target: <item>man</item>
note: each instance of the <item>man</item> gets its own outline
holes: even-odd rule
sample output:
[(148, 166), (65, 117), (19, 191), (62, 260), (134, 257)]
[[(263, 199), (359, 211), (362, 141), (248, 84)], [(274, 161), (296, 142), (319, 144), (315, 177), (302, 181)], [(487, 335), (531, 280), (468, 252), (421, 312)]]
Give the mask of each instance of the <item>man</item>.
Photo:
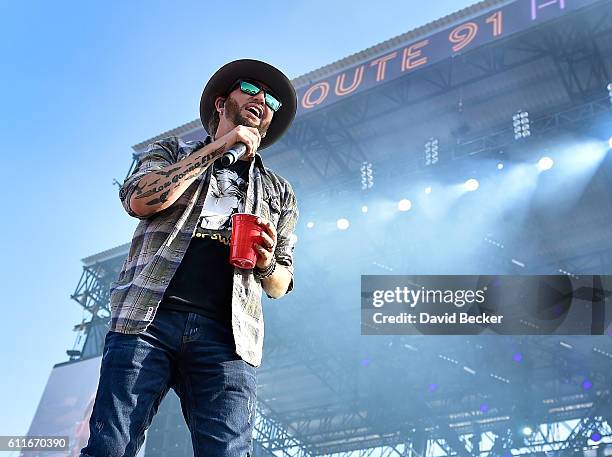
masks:
[[(256, 368), (261, 364), (264, 328), (261, 302), (262, 290), (271, 298), (279, 298), (293, 289), (294, 230), (298, 215), (295, 196), (289, 182), (264, 166), (259, 152), (279, 139), (294, 119), (297, 104), (295, 91), (286, 76), (271, 65), (247, 58), (226, 64), (215, 73), (204, 88), (200, 104), (200, 119), (210, 134), (205, 141), (185, 142), (174, 136), (153, 143), (138, 159), (137, 167), (121, 186), (120, 198), (128, 214), (141, 219), (117, 280), (110, 285), (111, 327), (105, 341), (98, 390), (89, 424), (90, 434), (88, 445), (81, 450), (81, 457), (135, 456), (144, 441), (144, 434), (168, 390), (172, 387), (180, 398), (183, 415), (191, 434), (195, 457), (251, 456), (256, 399)], [(229, 265), (230, 215), (238, 211), (257, 215), (263, 241), (254, 245), (258, 255), (255, 269), (242, 269)], [(216, 160), (237, 142), (246, 144), (246, 154), (232, 166), (223, 169)]]

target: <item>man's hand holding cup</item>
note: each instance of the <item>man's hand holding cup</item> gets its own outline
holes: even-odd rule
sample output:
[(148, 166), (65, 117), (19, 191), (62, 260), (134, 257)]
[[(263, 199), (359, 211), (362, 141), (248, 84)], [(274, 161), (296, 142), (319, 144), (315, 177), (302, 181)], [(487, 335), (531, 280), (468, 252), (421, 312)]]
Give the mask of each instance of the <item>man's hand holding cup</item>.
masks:
[(256, 223), (262, 227), (261, 236), (262, 241), (261, 244), (255, 243), (253, 245), (258, 255), (256, 265), (260, 270), (264, 270), (269, 267), (273, 260), (277, 237), (276, 230), (272, 223), (261, 218), (258, 218)]
[(234, 213), (232, 216), (232, 234), (230, 244), (230, 263), (237, 267), (245, 269), (255, 269), (255, 275), (261, 279), (272, 274), (275, 267), (275, 260), (274, 253), (277, 241), (277, 235), (276, 230), (272, 223), (252, 214), (244, 213)]

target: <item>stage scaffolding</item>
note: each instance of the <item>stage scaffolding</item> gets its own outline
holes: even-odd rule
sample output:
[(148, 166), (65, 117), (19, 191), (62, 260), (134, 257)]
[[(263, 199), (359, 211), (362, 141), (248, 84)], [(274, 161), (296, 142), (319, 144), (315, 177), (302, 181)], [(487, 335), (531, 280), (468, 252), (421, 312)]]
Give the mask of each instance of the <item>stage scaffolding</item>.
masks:
[[(333, 269), (322, 267), (320, 260), (300, 251), (301, 259), (296, 274), (298, 289), (279, 304), (266, 303), (266, 344), (263, 364), (258, 370), (258, 406), (254, 456), (390, 456), (435, 457), (444, 455), (509, 457), (517, 454), (603, 457), (612, 453), (603, 443), (612, 441), (612, 342), (609, 337), (451, 337), (436, 339), (425, 337), (364, 337), (331, 325), (328, 312), (354, 325), (357, 315), (350, 315), (351, 299), (326, 294), (336, 285)], [(265, 161), (293, 183), (304, 213), (318, 204), (361, 192), (359, 168), (365, 160), (373, 164), (377, 182), (427, 174), (449, 174), (485, 157), (524, 157), (546, 142), (568, 132), (589, 135), (594, 124), (607, 125), (612, 136), (612, 106), (605, 87), (612, 81), (612, 1), (603, 1), (511, 37), (463, 53), (369, 91), (296, 119), (288, 133), (265, 153)], [(582, 254), (567, 256), (564, 251), (542, 246), (542, 251), (524, 250), (519, 242), (502, 250), (490, 240), (483, 261), (496, 274), (558, 274), (561, 270), (576, 274), (612, 274), (612, 238), (608, 222), (612, 220), (609, 165), (596, 178), (597, 204), (584, 210), (592, 219), (567, 222), (566, 243)], [(83, 259), (83, 273), (71, 297), (92, 316), (74, 327), (79, 337), (69, 356), (74, 362), (101, 354), (110, 314), (108, 290), (130, 248), (128, 243)], [(168, 394), (148, 433), (146, 456), (193, 455), (176, 396)], [(513, 138), (512, 115), (519, 109), (529, 110), (532, 123), (531, 151)], [(404, 265), (397, 247), (411, 240), (401, 237), (377, 240), (381, 259), (401, 270)], [(431, 136), (440, 139), (440, 165), (434, 169), (423, 166), (422, 144)], [(158, 136), (174, 134), (190, 139), (205, 136), (198, 119)], [(388, 145), (383, 154), (371, 155), (369, 145), (378, 140)], [(517, 365), (500, 355), (518, 351), (525, 363)], [(334, 333), (333, 344), (313, 330), (322, 328)], [(433, 379), (450, 379), (453, 383), (432, 390)], [(130, 175), (138, 154), (152, 139), (136, 145)], [(584, 379), (602, 387), (585, 389)], [(535, 219), (529, 227), (534, 231), (543, 230)], [(479, 3), (483, 11), (499, 2)], [(355, 256), (355, 262), (372, 262), (369, 258)], [(529, 426), (534, 433), (526, 437), (522, 429)], [(440, 129), (438, 119), (443, 119), (448, 128)]]

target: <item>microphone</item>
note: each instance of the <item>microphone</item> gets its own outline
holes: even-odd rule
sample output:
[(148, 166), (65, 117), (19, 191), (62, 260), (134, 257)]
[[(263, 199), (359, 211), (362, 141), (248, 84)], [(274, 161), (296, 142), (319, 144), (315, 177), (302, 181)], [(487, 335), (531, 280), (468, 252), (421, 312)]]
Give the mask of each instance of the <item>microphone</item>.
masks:
[(238, 160), (245, 154), (247, 149), (245, 144), (241, 142), (238, 142), (229, 149), (224, 153), (220, 160), (223, 167), (229, 166), (233, 164)]

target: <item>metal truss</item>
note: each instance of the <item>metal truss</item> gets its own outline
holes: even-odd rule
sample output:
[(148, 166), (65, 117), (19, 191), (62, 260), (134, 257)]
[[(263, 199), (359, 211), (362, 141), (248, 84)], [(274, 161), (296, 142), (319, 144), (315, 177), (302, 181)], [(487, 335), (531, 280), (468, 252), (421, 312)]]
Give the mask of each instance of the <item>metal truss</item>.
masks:
[(279, 455), (278, 453), (284, 457), (311, 457), (312, 455), (297, 438), (289, 434), (283, 426), (263, 412), (259, 401), (254, 428), (254, 440), (256, 441), (258, 450), (255, 455), (265, 456), (270, 455)]
[[(612, 112), (612, 107), (607, 96), (557, 113), (545, 115), (535, 118), (532, 122), (532, 137), (543, 137), (553, 131), (575, 130), (588, 125), (596, 117)], [(514, 136), (512, 127), (508, 127), (468, 140), (458, 142), (452, 152), (452, 157), (456, 159), (465, 156), (499, 151), (515, 144)]]
[[(567, 421), (562, 422), (538, 424), (530, 437), (522, 436), (519, 429), (521, 425), (518, 421), (511, 422), (507, 428), (495, 433), (484, 431), (478, 434), (458, 435), (456, 444), (452, 445), (445, 439), (433, 433), (426, 441), (424, 449), (418, 451), (410, 436), (391, 435), (386, 437), (379, 437), (374, 440), (358, 440), (353, 443), (346, 442), (319, 448), (315, 454), (308, 454), (341, 457), (391, 456), (404, 457), (434, 457), (441, 448), (446, 456), (495, 457), (507, 457), (512, 449), (512, 455), (532, 455), (545, 452), (549, 452), (556, 456), (573, 456), (576, 449), (597, 448), (601, 445), (612, 441), (612, 429), (602, 415), (596, 416), (596, 409), (602, 410), (610, 407), (610, 402), (604, 401), (599, 409), (595, 406), (589, 410), (588, 415), (573, 424)], [(485, 434), (494, 440), (493, 448), (486, 450), (480, 450), (479, 443)], [(601, 443), (589, 444), (588, 441), (594, 431), (598, 431), (602, 437)], [(295, 444), (289, 442), (286, 448), (277, 448), (285, 455), (306, 455), (304, 454), (285, 454), (286, 450)]]
[[(510, 449), (514, 450), (513, 455), (519, 455), (526, 454), (531, 455), (543, 452), (551, 452), (556, 456), (572, 456), (575, 449), (583, 449), (587, 447), (596, 448), (599, 444), (589, 446), (587, 442), (592, 432), (597, 430), (603, 438), (609, 438), (612, 442), (612, 432), (610, 420), (612, 407), (612, 392), (609, 388), (598, 391), (585, 393), (581, 402), (586, 406), (583, 410), (581, 419), (574, 421), (564, 421), (541, 423), (536, 420), (547, 416), (534, 412), (530, 415), (519, 412), (510, 423), (510, 427), (495, 431), (496, 436), (493, 448), (489, 451), (479, 451), (477, 447), (472, 444), (471, 455), (480, 456), (503, 457), (509, 455)], [(535, 358), (539, 361), (550, 360), (557, 360), (560, 365), (569, 360), (565, 357), (560, 359), (557, 344), (553, 339), (545, 339), (539, 338), (537, 344), (530, 345), (530, 350), (536, 350)], [(598, 364), (592, 364), (590, 376), (605, 385), (610, 373), (608, 369)], [(528, 437), (522, 436), (518, 429), (521, 418), (531, 425), (538, 425), (533, 427), (534, 433)], [(437, 439), (433, 441), (441, 448), (445, 449), (448, 455), (460, 455), (454, 448), (443, 441)], [(571, 412), (573, 407), (569, 407), (567, 412)], [(571, 422), (576, 422), (572, 427)]]
[[(547, 453), (561, 457), (570, 457), (575, 455), (576, 450), (596, 449), (607, 441), (612, 440), (612, 431), (608, 422), (601, 417), (590, 414), (578, 421), (572, 426), (570, 422), (561, 422), (549, 424), (543, 424), (536, 427), (533, 434), (528, 437), (522, 436), (519, 430), (508, 429), (505, 433), (497, 436), (493, 447), (490, 451), (480, 452), (476, 454), (485, 457), (503, 457), (509, 455), (512, 449), (512, 455), (535, 455)], [(602, 435), (602, 442), (594, 444), (588, 444), (591, 433), (596, 430)], [(569, 433), (566, 438), (560, 438)], [(605, 404), (609, 407), (609, 402)]]
[[(302, 152), (301, 156), (319, 177), (323, 179), (348, 177), (356, 170), (363, 160), (371, 160), (359, 147), (360, 142), (350, 132), (383, 116), (399, 112), (408, 106), (415, 105), (487, 79), (504, 72), (545, 59), (550, 60), (554, 63), (569, 99), (575, 104), (599, 97), (610, 80), (597, 40), (606, 39), (612, 32), (609, 9), (600, 9), (600, 14), (576, 14), (574, 18), (567, 20), (562, 28), (554, 24), (533, 29), (520, 36), (482, 47), (431, 66), (374, 90), (348, 98), (344, 101), (315, 113), (302, 115), (278, 144), (270, 148), (269, 156), (280, 154), (287, 148)], [(471, 148), (465, 143), (463, 150), (469, 153), (483, 148)]]
[[(361, 436), (360, 431), (371, 430), (374, 424), (359, 410), (359, 404), (355, 402), (349, 404), (340, 403), (341, 407), (320, 407), (298, 410), (288, 413), (282, 413), (282, 423), (291, 423), (291, 428), (294, 432), (293, 436), (299, 438), (301, 442), (308, 443), (308, 447), (313, 455), (348, 454), (358, 451), (364, 451), (366, 456), (374, 448), (388, 447), (397, 450), (398, 443), (402, 440), (403, 435), (396, 433), (390, 433), (380, 436), (374, 432), (369, 432), (365, 435), (373, 436)], [(403, 455), (400, 453), (388, 455)]]
[(487, 258), (493, 269), (501, 274), (521, 273), (522, 274), (540, 274), (544, 275), (553, 274), (569, 274), (580, 275), (591, 274), (598, 275), (612, 274), (612, 248), (603, 247), (594, 251), (584, 253), (577, 256), (561, 258), (544, 262), (533, 262), (521, 263), (520, 266), (513, 262), (518, 261), (510, 254), (503, 254), (498, 250), (490, 250), (487, 254)]
[[(593, 123), (594, 119), (602, 118), (607, 114), (612, 113), (612, 106), (607, 96), (556, 112), (536, 117), (532, 122), (532, 136), (534, 140), (545, 139), (555, 132), (575, 131), (588, 128)], [(450, 150), (449, 158), (453, 161), (477, 155), (485, 155), (512, 148), (516, 143), (512, 127), (501, 126), (497, 129), (492, 129), (481, 135), (457, 141)], [(358, 183), (357, 175), (353, 173), (335, 177), (332, 181), (314, 191), (309, 191), (304, 198), (318, 198), (329, 193), (336, 194), (339, 189), (344, 189)], [(380, 181), (394, 179), (414, 173), (422, 171), (422, 167), (416, 162), (411, 165), (377, 168), (376, 173)], [(324, 177), (326, 173), (321, 172), (320, 176)]]
[[(284, 423), (290, 422), (295, 432), (294, 436), (304, 443), (315, 443), (323, 439), (321, 445), (311, 444), (309, 448), (317, 450), (316, 455), (367, 455), (375, 449), (380, 453), (382, 448), (387, 455), (402, 455), (402, 443), (410, 443), (413, 431), (388, 433), (378, 432), (374, 424), (377, 420), (377, 414), (368, 414), (368, 420), (351, 413), (364, 407), (363, 405), (348, 405), (343, 416), (340, 410), (336, 412), (328, 408), (301, 410), (283, 414), (282, 419)], [(466, 438), (471, 433), (466, 429), (460, 434), (455, 424), (451, 430), (449, 418), (443, 411), (460, 404), (466, 395), (460, 394), (456, 399), (447, 396), (448, 404), (442, 403), (435, 408), (417, 398), (414, 406), (426, 420), (418, 427), (424, 435), (430, 437), (429, 447), (437, 446), (446, 450), (447, 455), (486, 455), (472, 448)], [(583, 433), (578, 435), (577, 441), (596, 426), (600, 432), (605, 431), (605, 425), (597, 417), (610, 408), (609, 391), (603, 391), (577, 400), (567, 399), (567, 410), (568, 418), (577, 416), (571, 402), (581, 401), (588, 406), (582, 410)], [(512, 427), (523, 417), (532, 417), (530, 423), (551, 415), (546, 411), (550, 406), (544, 405), (542, 410), (528, 411), (534, 406), (527, 401), (521, 410), (515, 410), (514, 401), (508, 397), (506, 409), (498, 411), (498, 415), (507, 417), (500, 423), (480, 424), (482, 430), (493, 430), (500, 436), (512, 432)], [(534, 341), (529, 346), (532, 357), (547, 370), (549, 360), (551, 368), (556, 366), (568, 368), (577, 361), (568, 359), (564, 365), (565, 357), (559, 358), (559, 348), (556, 341)], [(572, 437), (559, 441), (558, 434), (551, 430), (545, 438), (547, 444), (558, 444), (557, 449), (566, 446), (569, 450), (573, 445)], [(597, 380), (598, 384), (604, 384), (610, 371), (604, 366), (596, 366), (590, 376), (592, 380)], [(548, 391), (550, 395), (554, 395), (554, 389), (546, 385), (541, 385), (542, 392)], [(519, 378), (515, 379), (519, 386), (531, 380)], [(388, 376), (395, 379), (398, 375), (388, 370)], [(460, 360), (460, 365), (467, 364), (472, 366), (472, 362)], [(387, 416), (393, 413), (388, 410), (379, 412)], [(468, 412), (470, 406), (466, 404), (463, 409)], [(563, 403), (559, 403), (557, 408), (564, 408)], [(352, 437), (346, 435), (347, 432), (356, 434)], [(451, 352), (450, 357), (458, 357)], [(518, 448), (519, 444), (513, 444), (514, 448)], [(415, 364), (421, 366), (416, 359)]]
[[(543, 36), (543, 42), (547, 52), (552, 57), (568, 97), (573, 103), (577, 103), (600, 90), (601, 81), (609, 81), (610, 77), (604, 63), (601, 52), (595, 38), (605, 33), (606, 22), (609, 18), (604, 14), (590, 21), (583, 15), (576, 15), (572, 27), (562, 34), (549, 34)], [(587, 66), (583, 65), (586, 60)], [(580, 46), (575, 45), (580, 42)]]
[(572, 274), (612, 274), (612, 248), (603, 248), (598, 250), (569, 258), (561, 259), (555, 262), (551, 262), (544, 264), (535, 265), (528, 270), (532, 272), (540, 274), (559, 274), (559, 270), (562, 269)]
[(392, 444), (352, 450), (348, 451), (344, 450), (330, 454), (320, 454), (323, 455), (332, 455), (335, 457), (368, 457), (372, 456), (381, 457), (417, 457), (422, 455), (417, 453), (410, 447), (410, 443), (405, 444), (403, 443), (390, 443)]
[(109, 274), (107, 267), (104, 263), (97, 263), (92, 265), (83, 267), (83, 271), (74, 293), (69, 296), (95, 317), (110, 319), (110, 312), (109, 308), (110, 298), (109, 290), (110, 282), (108, 278)]
[[(285, 347), (284, 355), (292, 358), (295, 364), (305, 367), (329, 389), (336, 397), (339, 400), (346, 404), (352, 403), (358, 396), (356, 380), (351, 374), (355, 369), (346, 362), (331, 352), (323, 341), (316, 340), (307, 334), (298, 335), (294, 334), (293, 337), (294, 344), (288, 343)], [(292, 322), (299, 322), (299, 320), (295, 320)]]

